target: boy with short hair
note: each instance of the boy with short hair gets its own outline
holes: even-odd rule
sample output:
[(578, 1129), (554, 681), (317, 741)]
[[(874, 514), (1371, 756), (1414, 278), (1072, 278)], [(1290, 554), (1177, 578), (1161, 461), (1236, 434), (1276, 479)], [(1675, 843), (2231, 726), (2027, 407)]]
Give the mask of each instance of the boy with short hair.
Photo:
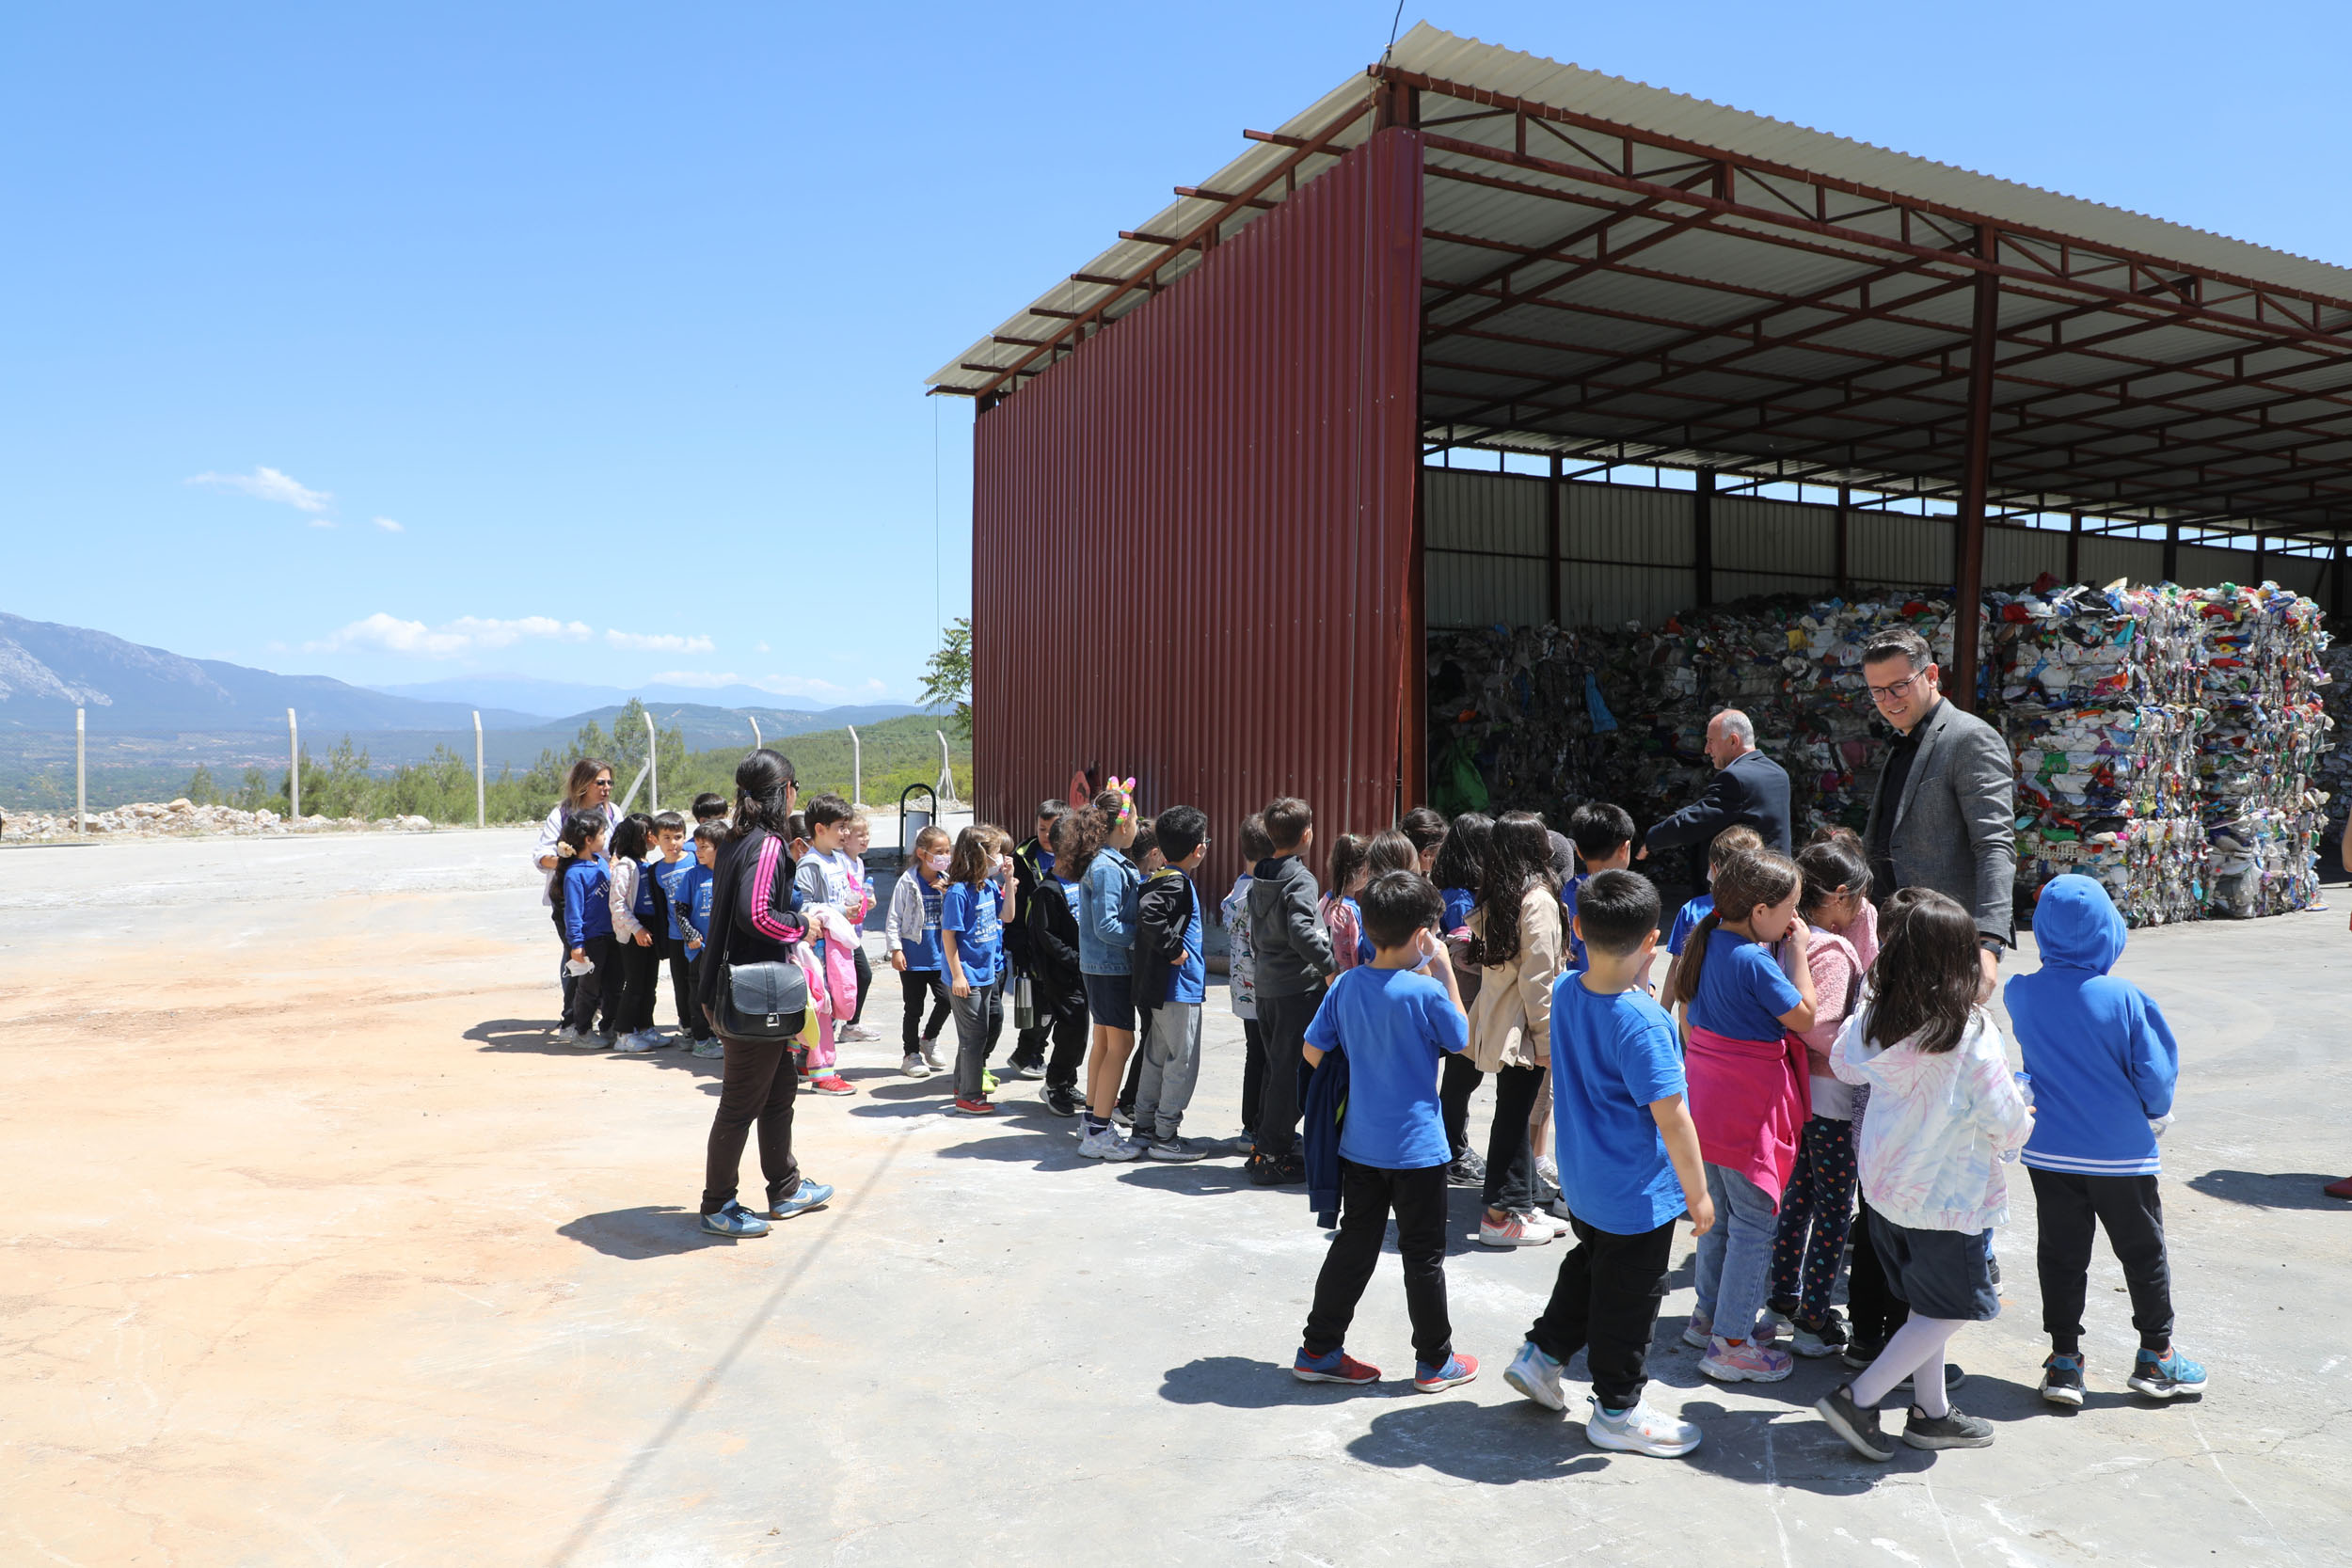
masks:
[(1018, 1032), (1009, 1066), (1024, 1078), (1045, 1077), (1045, 1061), (1053, 1020), (1042, 1002), (1040, 965), (1030, 924), (1037, 900), (1051, 875), (1055, 860), (1052, 839), (1054, 825), (1071, 810), (1065, 800), (1047, 798), (1038, 808), (1033, 834), (1014, 850), (1015, 911), (1005, 925), (1006, 950), (1012, 975), (1029, 981), (1032, 1025)]
[(1192, 878), (1208, 851), (1207, 815), (1191, 806), (1176, 806), (1161, 812), (1155, 820), (1156, 841), (1167, 863), (1146, 879), (1138, 895), (1138, 931), (1135, 947), (1134, 991), (1137, 1006), (1151, 1014), (1138, 1055), (1143, 1061), (1134, 1113), (1134, 1134), (1149, 1158), (1174, 1164), (1200, 1159), (1205, 1151), (1179, 1134), (1197, 1081), (1202, 1006), (1205, 1001), (1204, 922), (1199, 894)]
[(728, 804), (724, 797), (713, 792), (703, 792), (696, 796), (691, 807), (691, 813), (697, 827), (705, 823), (715, 821), (723, 823), (728, 816)]
[(1678, 958), (1689, 938), (1701, 920), (1715, 909), (1712, 888), (1718, 870), (1740, 853), (1762, 850), (1765, 842), (1756, 829), (1745, 824), (1735, 824), (1719, 832), (1710, 842), (1707, 853), (1707, 877), (1708, 890), (1684, 902), (1675, 918), (1666, 945), (1670, 956)]
[[(707, 818), (694, 828), (692, 863), (682, 876), (673, 901), (673, 914), (681, 933), (681, 946), (690, 968), (705, 961), (710, 922), (713, 878), (717, 850), (725, 831), (723, 820)], [(723, 1047), (700, 1006), (691, 1007), (688, 1023), (694, 1055), (706, 1058), (723, 1057)], [(691, 985), (686, 994), (690, 1003), (697, 989)]]
[(1266, 1062), (1259, 1120), (1248, 1169), (1252, 1184), (1269, 1186), (1304, 1180), (1304, 1165), (1296, 1152), (1296, 1129), (1300, 1115), (1298, 1069), (1306, 1029), (1323, 1001), (1325, 980), (1338, 969), (1319, 911), (1320, 887), (1303, 857), (1313, 841), (1313, 811), (1304, 800), (1283, 796), (1270, 802), (1262, 815), (1273, 853), (1254, 865), (1248, 903), (1256, 972), (1256, 996)]
[(1585, 883), (1575, 924), (1588, 957), (1588, 967), (1565, 974), (1553, 986), (1550, 1018), (1551, 1078), (1558, 1123), (1574, 1132), (1560, 1145), (1560, 1180), (1578, 1245), (1564, 1258), (1549, 1299), (1504, 1376), (1516, 1390), (1551, 1410), (1566, 1409), (1560, 1370), (1581, 1349), (1587, 1353), (1594, 1394), (1585, 1433), (1597, 1448), (1664, 1457), (1686, 1455), (1699, 1445), (1699, 1429), (1643, 1403), (1646, 1361), (1670, 1261), (1676, 1220), (1687, 1212), (1700, 1236), (1714, 1225), (1697, 1132), (1687, 1108), (1681, 1053), (1673, 1022), (1641, 986), (1658, 940), (1659, 896), (1648, 879), (1622, 869), (1597, 872)]
[[(844, 835), (855, 812), (850, 802), (836, 793), (825, 792), (811, 799), (798, 815), (808, 842), (808, 852), (798, 861), (794, 883), (803, 904), (825, 904), (853, 922), (860, 906), (856, 864), (844, 847)], [(853, 1091), (840, 1073), (830, 1069), (807, 1079), (807, 1087), (819, 1094), (845, 1095)], [(813, 944), (821, 974), (825, 960), (827, 939), (816, 935)]]
[(684, 948), (684, 933), (677, 917), (677, 895), (687, 871), (693, 867), (693, 858), (685, 852), (688, 834), (684, 816), (674, 811), (665, 811), (654, 816), (655, 839), (659, 858), (648, 864), (656, 896), (657, 921), (655, 927), (657, 963), (667, 962), (678, 1022), (679, 1044), (693, 1037), (692, 1000), (690, 962)]
[[(1590, 877), (1601, 871), (1630, 868), (1634, 831), (1631, 816), (1624, 808), (1609, 802), (1588, 801), (1577, 806), (1569, 817), (1568, 835), (1584, 868), (1581, 873), (1564, 879), (1560, 894), (1564, 919), (1572, 934), (1581, 889)], [(1571, 934), (1567, 946), (1569, 968), (1581, 969), (1586, 964), (1583, 944)]]
[(1378, 1370), (1345, 1354), (1344, 1336), (1378, 1259), (1391, 1214), (1394, 1214), (1416, 1360), (1414, 1387), (1432, 1393), (1472, 1380), (1478, 1362), (1453, 1350), (1444, 1274), (1448, 1164), (1453, 1157), (1436, 1089), (1438, 1064), (1468, 1047), (1469, 1027), (1451, 964), (1437, 932), (1443, 901), (1434, 885), (1411, 871), (1380, 874), (1359, 895), (1364, 928), (1376, 949), (1372, 962), (1347, 970), (1327, 990), (1306, 1031), (1302, 1056), (1317, 1072), (1344, 1074), (1337, 1155), (1341, 1219), (1322, 1267), (1292, 1372), (1301, 1381), (1364, 1385), (1378, 1379)]
[(2032, 1092), (2033, 1131), (2021, 1154), (2036, 1196), (2039, 1223), (2037, 1255), (2044, 1328), (2052, 1342), (2039, 1391), (2051, 1402), (2078, 1408), (2084, 1402), (2082, 1320), (2094, 1232), (2102, 1225), (2123, 1271), (2141, 1343), (2127, 1386), (2156, 1400), (2203, 1392), (2206, 1370), (2172, 1346), (2173, 1309), (2158, 1187), (2158, 1134), (2170, 1121), (2178, 1071), (2178, 1047), (2161, 1010), (2138, 987), (2109, 973), (2126, 945), (2126, 926), (2100, 881), (2071, 872), (2046, 883), (2036, 901), (2032, 927), (2042, 967), (2007, 982), (2006, 998)]

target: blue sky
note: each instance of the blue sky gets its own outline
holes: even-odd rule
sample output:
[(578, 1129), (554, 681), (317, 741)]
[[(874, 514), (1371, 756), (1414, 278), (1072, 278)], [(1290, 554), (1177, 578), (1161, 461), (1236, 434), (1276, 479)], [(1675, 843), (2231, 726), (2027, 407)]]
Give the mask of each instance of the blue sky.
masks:
[[(97, 627), (179, 652), (377, 684), (497, 671), (626, 685), (660, 677), (743, 678), (812, 704), (910, 697), (934, 637), (934, 515), (944, 544), (940, 614), (969, 605), (969, 404), (922, 396), (924, 375), (1192, 181), (1379, 54), (1390, 4), (972, 7), (45, 5), (0, 17), (0, 535), (8, 569), (0, 610)], [(1749, 4), (1655, 8), (1474, 3), (1405, 11), (1454, 31), (2309, 255), (2352, 263), (2351, 109), (2336, 77), (2333, 11), (2316, 5), (2178, 6)]]

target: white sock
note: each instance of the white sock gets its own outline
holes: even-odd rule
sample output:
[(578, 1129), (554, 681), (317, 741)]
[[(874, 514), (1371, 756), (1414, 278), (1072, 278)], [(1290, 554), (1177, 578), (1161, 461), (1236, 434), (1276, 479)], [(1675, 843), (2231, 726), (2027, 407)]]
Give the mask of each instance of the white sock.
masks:
[(1907, 1374), (1915, 1378), (1915, 1400), (1923, 1413), (1932, 1418), (1949, 1413), (1944, 1384), (1944, 1350), (1947, 1342), (1968, 1320), (1943, 1320), (1914, 1315), (1899, 1329), (1871, 1366), (1852, 1381), (1851, 1388), (1856, 1404), (1874, 1409)]

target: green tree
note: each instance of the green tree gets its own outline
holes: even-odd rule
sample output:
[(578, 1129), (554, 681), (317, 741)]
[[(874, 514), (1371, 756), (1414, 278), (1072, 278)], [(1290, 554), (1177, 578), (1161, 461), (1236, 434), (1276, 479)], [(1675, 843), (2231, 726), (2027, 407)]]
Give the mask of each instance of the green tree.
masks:
[[(646, 707), (639, 699), (631, 698), (616, 716), (612, 736), (605, 738), (593, 720), (581, 732), (582, 748), (578, 755), (601, 754), (613, 763), (615, 802), (625, 795), (647, 758)], [(659, 774), (664, 798), (676, 800), (685, 779), (689, 753), (682, 731), (676, 724), (661, 730), (657, 720), (656, 730)], [(605, 747), (601, 752), (585, 748), (593, 731)], [(644, 809), (647, 802), (642, 790), (632, 809)]]
[(220, 799), (218, 790), (208, 768), (200, 764), (195, 769), (182, 794), (184, 799), (197, 805), (215, 804)]
[(248, 767), (245, 770), (238, 789), (230, 802), (236, 809), (248, 812), (257, 811), (269, 804), (268, 788), (263, 771), (259, 767)]
[(970, 698), (971, 672), (971, 625), (968, 617), (960, 617), (943, 633), (941, 644), (927, 663), (922, 699), (926, 706), (952, 706), (951, 724), (958, 736), (969, 740), (973, 735)]

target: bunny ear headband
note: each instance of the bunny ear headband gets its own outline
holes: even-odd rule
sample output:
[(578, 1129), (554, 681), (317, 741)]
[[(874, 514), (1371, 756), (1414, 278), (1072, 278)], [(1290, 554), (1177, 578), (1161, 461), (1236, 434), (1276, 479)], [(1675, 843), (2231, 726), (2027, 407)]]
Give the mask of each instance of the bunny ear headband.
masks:
[(1115, 775), (1106, 781), (1105, 787), (1120, 791), (1126, 801), (1120, 816), (1121, 821), (1132, 820), (1136, 815), (1136, 779), (1133, 775), (1121, 780)]

